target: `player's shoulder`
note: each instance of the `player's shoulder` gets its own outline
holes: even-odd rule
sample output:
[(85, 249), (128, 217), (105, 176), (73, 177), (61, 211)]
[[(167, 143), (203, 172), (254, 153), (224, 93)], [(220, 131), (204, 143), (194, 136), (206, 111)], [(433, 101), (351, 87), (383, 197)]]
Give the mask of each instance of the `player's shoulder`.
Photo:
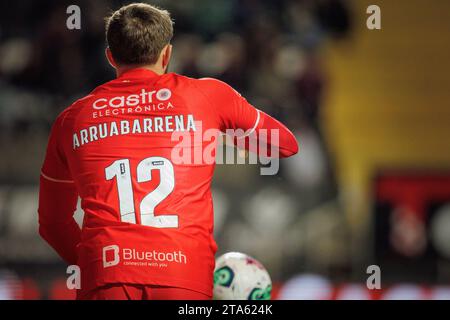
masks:
[(59, 116), (64, 118), (69, 114), (73, 113), (81, 109), (88, 104), (92, 103), (96, 99), (100, 96), (104, 95), (111, 91), (111, 85), (118, 81), (114, 79), (97, 86), (92, 91), (76, 100), (73, 102), (62, 111)]
[(196, 89), (209, 96), (224, 95), (232, 95), (237, 94), (237, 91), (228, 84), (216, 78), (206, 77), (202, 77), (204, 78), (200, 78), (194, 79), (195, 78), (190, 78), (191, 83)]
[(216, 78), (208, 77), (201, 77), (203, 78), (192, 79), (195, 85), (200, 86), (198, 87), (206, 88), (210, 87), (215, 88), (226, 87), (230, 87), (228, 84)]
[(209, 77), (195, 78), (180, 74), (176, 73), (168, 73), (163, 75), (161, 81), (157, 81), (161, 84), (165, 83), (172, 83), (175, 87), (182, 88), (197, 91), (199, 91), (203, 94), (209, 95), (213, 95), (218, 92), (223, 91), (234, 91), (234, 89), (224, 82), (218, 79)]
[(76, 100), (68, 106), (63, 109), (58, 115), (56, 118), (55, 123), (59, 123), (62, 127), (71, 114), (72, 115), (78, 111), (80, 111), (84, 105), (85, 105), (95, 97), (92, 93), (89, 93), (89, 94), (80, 98)]
[(80, 98), (76, 100), (62, 111), (60, 115), (60, 116), (64, 116), (77, 109), (85, 105), (90, 101), (95, 98), (95, 94), (91, 92), (91, 93)]

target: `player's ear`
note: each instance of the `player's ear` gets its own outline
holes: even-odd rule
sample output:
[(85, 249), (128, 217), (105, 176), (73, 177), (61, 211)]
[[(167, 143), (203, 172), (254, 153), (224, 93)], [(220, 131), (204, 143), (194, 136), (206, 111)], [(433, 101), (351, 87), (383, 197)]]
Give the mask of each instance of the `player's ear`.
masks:
[(113, 68), (117, 69), (117, 65), (116, 62), (115, 62), (110, 49), (108, 46), (105, 50), (105, 54), (107, 59), (109, 63)]
[(163, 49), (162, 56), (162, 66), (165, 72), (167, 70), (170, 60), (172, 52), (172, 46), (173, 45), (169, 44)]

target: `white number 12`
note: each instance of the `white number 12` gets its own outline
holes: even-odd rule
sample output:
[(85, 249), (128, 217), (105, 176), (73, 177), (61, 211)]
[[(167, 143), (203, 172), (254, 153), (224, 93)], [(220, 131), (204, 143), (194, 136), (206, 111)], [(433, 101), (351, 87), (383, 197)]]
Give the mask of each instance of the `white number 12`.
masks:
[[(137, 183), (150, 181), (152, 178), (152, 170), (160, 170), (160, 183), (155, 189), (144, 197), (140, 204), (140, 216), (142, 225), (160, 228), (178, 228), (178, 216), (173, 214), (170, 215), (166, 214), (155, 216), (154, 211), (155, 207), (165, 199), (173, 190), (175, 185), (173, 164), (168, 159), (161, 157), (150, 157), (141, 161), (137, 167)], [(131, 223), (136, 223), (134, 200), (129, 159), (119, 159), (105, 169), (106, 180), (111, 180), (116, 177), (121, 219), (121, 221)]]

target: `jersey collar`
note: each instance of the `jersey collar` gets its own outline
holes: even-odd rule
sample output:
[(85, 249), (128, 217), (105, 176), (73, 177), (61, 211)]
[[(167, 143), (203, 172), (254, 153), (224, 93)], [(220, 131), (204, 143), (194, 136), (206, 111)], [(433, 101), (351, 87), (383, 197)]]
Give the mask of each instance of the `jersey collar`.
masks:
[(118, 78), (119, 79), (132, 79), (147, 78), (152, 78), (161, 76), (159, 75), (155, 72), (146, 68), (133, 68), (135, 69), (131, 69), (127, 70), (121, 74)]

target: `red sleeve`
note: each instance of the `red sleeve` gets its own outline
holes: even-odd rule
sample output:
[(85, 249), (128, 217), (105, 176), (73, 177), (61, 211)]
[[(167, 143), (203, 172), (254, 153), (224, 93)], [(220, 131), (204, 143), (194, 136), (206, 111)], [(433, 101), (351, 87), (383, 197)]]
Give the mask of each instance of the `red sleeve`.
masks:
[[(295, 155), (299, 149), (297, 141), (293, 133), (285, 126), (280, 122), (262, 111), (259, 111), (260, 115), (259, 121), (255, 128), (255, 136), (258, 137), (259, 142), (264, 142), (268, 149), (270, 156), (284, 158)], [(271, 150), (278, 151), (278, 154), (270, 154)], [(250, 148), (246, 144), (246, 149), (250, 149), (250, 151), (255, 151)]]
[(64, 260), (70, 264), (76, 264), (77, 260), (77, 252), (76, 248), (80, 240), (80, 229), (73, 217), (76, 207), (78, 196), (76, 188), (68, 169), (64, 153), (59, 142), (62, 127), (60, 118), (58, 118), (53, 126), (51, 131), (40, 179), (39, 204), (38, 212), (39, 216), (39, 233), (55, 250)]
[[(292, 156), (298, 152), (298, 144), (295, 137), (289, 129), (280, 122), (267, 114), (257, 109), (253, 106), (235, 90), (224, 82), (210, 78), (205, 78), (197, 81), (199, 87), (212, 105), (219, 122), (219, 129), (224, 132), (228, 129), (241, 129), (245, 132), (242, 138), (252, 135), (257, 138), (259, 145), (266, 144), (267, 150), (278, 150), (278, 154), (270, 154), (270, 156), (282, 158)], [(257, 152), (255, 146), (250, 146), (248, 140), (244, 148), (253, 152)], [(239, 138), (233, 139), (236, 145)], [(275, 139), (272, 137), (279, 137)]]

